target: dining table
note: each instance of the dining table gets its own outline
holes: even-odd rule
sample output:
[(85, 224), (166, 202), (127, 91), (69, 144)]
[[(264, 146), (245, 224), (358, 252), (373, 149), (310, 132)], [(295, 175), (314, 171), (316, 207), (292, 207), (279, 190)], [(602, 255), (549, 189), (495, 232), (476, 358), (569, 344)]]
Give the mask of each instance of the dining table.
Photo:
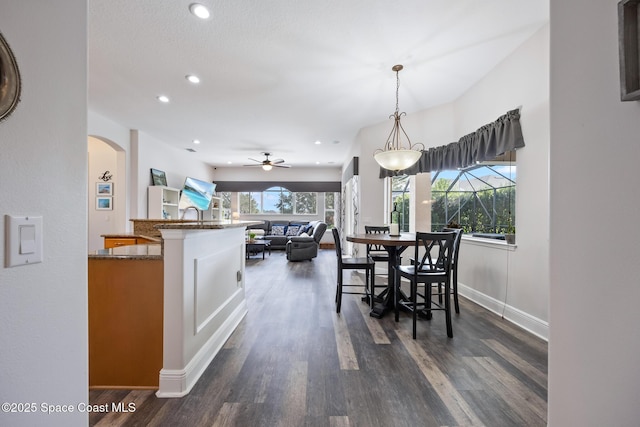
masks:
[(408, 299), (402, 292), (399, 285), (400, 276), (396, 273), (396, 267), (401, 264), (401, 255), (408, 247), (415, 246), (415, 233), (406, 232), (402, 232), (398, 235), (391, 235), (388, 233), (366, 233), (350, 234), (345, 237), (348, 242), (372, 245), (380, 245), (385, 249), (389, 256), (388, 264), (389, 262), (387, 288), (377, 296), (374, 296), (374, 302), (373, 307), (370, 313), (370, 317), (381, 318), (389, 311), (395, 310), (399, 299)]

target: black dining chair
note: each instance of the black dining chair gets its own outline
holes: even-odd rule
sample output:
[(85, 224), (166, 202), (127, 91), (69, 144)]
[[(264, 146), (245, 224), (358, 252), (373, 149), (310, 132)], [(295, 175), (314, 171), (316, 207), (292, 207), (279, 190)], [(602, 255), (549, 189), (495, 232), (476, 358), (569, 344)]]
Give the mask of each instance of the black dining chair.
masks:
[(452, 232), (456, 233), (454, 241), (452, 261), (452, 295), (453, 293), (455, 311), (458, 315), (460, 313), (458, 297), (458, 260), (459, 252), (461, 244), (461, 239), (463, 232), (463, 228), (448, 228), (446, 227), (441, 230), (444, 232)]
[[(398, 301), (395, 308), (397, 321), (400, 305), (412, 313), (413, 331), (412, 337), (416, 339), (417, 327), (417, 317), (419, 312), (424, 313), (427, 320), (432, 319), (432, 312), (436, 310), (445, 311), (447, 337), (453, 338), (451, 315), (450, 291), (451, 273), (454, 241), (456, 236), (454, 232), (434, 232), (428, 233), (416, 232), (414, 260), (420, 260), (410, 265), (398, 266), (396, 271), (401, 277), (409, 280), (411, 284), (410, 297), (408, 301)], [(433, 297), (437, 295), (439, 298), (441, 292), (437, 291), (433, 294), (434, 285), (438, 285), (434, 289), (443, 289), (444, 303), (434, 301)], [(421, 293), (417, 285), (424, 284), (424, 289)], [(424, 255), (420, 256), (420, 251), (424, 251)]]
[[(362, 258), (356, 258), (346, 257), (342, 255), (341, 241), (337, 228), (332, 229), (335, 244), (337, 259), (337, 284), (335, 301), (336, 303), (336, 312), (340, 313), (343, 294), (349, 294), (364, 295), (372, 308), (373, 302), (372, 291), (375, 287), (375, 262), (369, 256)], [(360, 291), (344, 291), (343, 288), (348, 287), (361, 287), (361, 284), (343, 284), (343, 274), (344, 270), (362, 270), (365, 269), (365, 282), (364, 289)]]
[[(391, 264), (388, 262), (390, 261), (389, 254), (383, 246), (378, 244), (367, 244), (366, 247), (367, 255), (375, 262), (383, 262), (387, 263), (387, 278), (392, 277)], [(389, 234), (389, 226), (369, 226), (365, 225), (365, 234)], [(375, 297), (375, 288), (372, 288), (371, 294)], [(384, 291), (377, 297), (380, 298), (384, 297)]]

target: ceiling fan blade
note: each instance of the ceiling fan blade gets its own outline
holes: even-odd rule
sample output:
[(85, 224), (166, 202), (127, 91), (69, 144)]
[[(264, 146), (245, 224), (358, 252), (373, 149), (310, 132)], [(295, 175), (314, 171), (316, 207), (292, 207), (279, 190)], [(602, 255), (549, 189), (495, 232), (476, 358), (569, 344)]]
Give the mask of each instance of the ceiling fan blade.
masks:
[(284, 162), (284, 160), (282, 159), (275, 159), (270, 162), (273, 164), (285, 163)]
[(292, 166), (288, 165), (274, 164), (273, 165), (274, 167), (285, 168), (289, 168)]
[(252, 158), (248, 158), (248, 159), (258, 163), (262, 163), (262, 162), (261, 160), (257, 160)]
[(257, 163), (259, 164), (249, 164), (243, 165), (241, 166), (254, 167), (258, 167), (262, 166), (262, 163)]

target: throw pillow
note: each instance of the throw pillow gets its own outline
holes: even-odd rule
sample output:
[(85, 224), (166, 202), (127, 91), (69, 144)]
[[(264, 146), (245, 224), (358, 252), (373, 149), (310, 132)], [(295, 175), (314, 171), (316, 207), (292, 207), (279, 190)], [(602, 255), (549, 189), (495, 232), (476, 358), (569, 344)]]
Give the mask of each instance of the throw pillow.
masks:
[(283, 225), (272, 225), (271, 231), (271, 235), (278, 236), (284, 236), (287, 228), (287, 226)]
[(303, 232), (304, 233), (302, 233), (298, 236), (303, 237), (310, 237), (308, 234)]
[(300, 226), (298, 225), (289, 225), (286, 230), (286, 236), (294, 236), (298, 235), (298, 230), (299, 232)]

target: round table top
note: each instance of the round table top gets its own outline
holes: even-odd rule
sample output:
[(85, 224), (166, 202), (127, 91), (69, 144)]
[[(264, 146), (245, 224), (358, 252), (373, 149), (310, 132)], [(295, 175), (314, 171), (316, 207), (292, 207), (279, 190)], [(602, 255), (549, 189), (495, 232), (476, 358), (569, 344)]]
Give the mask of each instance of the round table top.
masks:
[(415, 233), (403, 232), (398, 236), (392, 236), (387, 233), (364, 233), (347, 235), (346, 240), (351, 242), (358, 243), (379, 245), (386, 246), (415, 246)]

